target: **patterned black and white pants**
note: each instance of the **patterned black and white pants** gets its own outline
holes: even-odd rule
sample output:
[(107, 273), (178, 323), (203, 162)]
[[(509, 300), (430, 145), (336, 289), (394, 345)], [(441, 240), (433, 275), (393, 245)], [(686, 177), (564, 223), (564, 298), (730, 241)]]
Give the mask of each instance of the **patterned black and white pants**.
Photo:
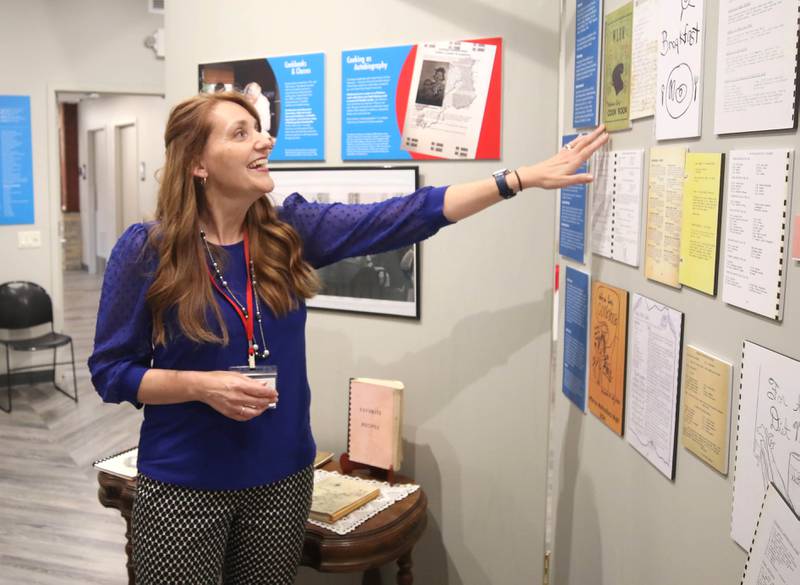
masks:
[(133, 510), (133, 558), (137, 585), (218, 585), (221, 581), (226, 585), (263, 584), (278, 585), (291, 584), (295, 577), (301, 554), (313, 487), (313, 466), (277, 482), (245, 490), (227, 491), (195, 490), (161, 482), (139, 475), (137, 493)]

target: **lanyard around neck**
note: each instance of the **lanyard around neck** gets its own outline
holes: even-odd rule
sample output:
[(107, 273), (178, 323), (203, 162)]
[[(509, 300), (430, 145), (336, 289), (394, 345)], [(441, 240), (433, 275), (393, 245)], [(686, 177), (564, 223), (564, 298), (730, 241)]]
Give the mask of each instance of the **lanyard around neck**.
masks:
[(216, 290), (223, 296), (234, 309), (239, 317), (244, 327), (248, 342), (248, 361), (252, 368), (254, 364), (255, 355), (254, 344), (254, 329), (253, 296), (254, 294), (250, 270), (249, 238), (247, 229), (245, 228), (243, 236), (246, 278), (246, 315), (242, 310), (237, 302), (228, 295), (216, 281), (207, 263), (206, 266), (209, 277)]

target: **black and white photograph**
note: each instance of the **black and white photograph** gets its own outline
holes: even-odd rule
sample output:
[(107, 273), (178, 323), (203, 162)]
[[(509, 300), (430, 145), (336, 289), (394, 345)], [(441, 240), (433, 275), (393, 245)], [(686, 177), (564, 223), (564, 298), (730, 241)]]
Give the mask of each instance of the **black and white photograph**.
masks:
[[(393, 251), (345, 259), (317, 270), (323, 285), (320, 293), (306, 302), (308, 307), (315, 308), (419, 318), (419, 246), (414, 244)], [(307, 200), (322, 203), (373, 203), (413, 192), (418, 188), (418, 167), (379, 168), (375, 167), (340, 167), (336, 168), (290, 168), (272, 169), (271, 174), (276, 187), (270, 196), (274, 204), (281, 205), (287, 196), (297, 192)]]
[(441, 107), (443, 103), (447, 79), (447, 75), (450, 63), (443, 61), (425, 60), (422, 64), (418, 87), (417, 86), (416, 103), (420, 105), (428, 105)]
[(202, 93), (216, 93), (228, 91), (236, 91), (243, 94), (257, 111), (262, 132), (267, 132), (274, 137), (278, 136), (279, 115), (281, 98), (275, 75), (267, 59), (262, 58), (246, 60), (200, 64), (198, 68), (198, 90)]

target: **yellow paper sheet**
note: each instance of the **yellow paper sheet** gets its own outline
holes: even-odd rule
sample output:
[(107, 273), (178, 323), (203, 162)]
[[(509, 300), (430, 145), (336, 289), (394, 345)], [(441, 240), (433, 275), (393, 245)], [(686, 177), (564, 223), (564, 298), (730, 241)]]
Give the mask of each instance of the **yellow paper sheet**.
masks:
[(679, 289), (680, 231), (684, 170), (686, 147), (652, 147), (650, 153), (646, 242), (645, 277)]
[(680, 254), (679, 282), (710, 295), (716, 295), (719, 240), (720, 202), (721, 196), (724, 154), (720, 153), (687, 153), (686, 158), (683, 191)]
[(731, 379), (732, 368), (730, 364), (720, 360), (691, 346), (687, 346), (684, 355), (684, 380), (683, 397), (684, 403), (682, 441), (683, 446), (702, 460), (724, 475), (728, 473), (728, 461)]

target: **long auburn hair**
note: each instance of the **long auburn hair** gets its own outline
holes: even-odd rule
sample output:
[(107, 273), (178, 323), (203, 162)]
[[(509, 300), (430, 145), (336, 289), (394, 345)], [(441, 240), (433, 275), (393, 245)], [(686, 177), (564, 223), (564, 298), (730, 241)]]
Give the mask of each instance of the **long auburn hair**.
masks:
[[(148, 237), (148, 244), (157, 256), (158, 263), (154, 278), (146, 296), (153, 318), (153, 343), (165, 346), (169, 335), (165, 328), (165, 312), (175, 309), (182, 334), (195, 342), (228, 343), (228, 334), (212, 289), (200, 236), (200, 215), (206, 208), (204, 187), (193, 171), (199, 161), (211, 130), (210, 114), (216, 105), (223, 102), (231, 102), (242, 107), (252, 115), (260, 131), (259, 117), (255, 109), (243, 96), (233, 91), (213, 94), (201, 94), (185, 100), (173, 108), (167, 122), (165, 134), (166, 158), (161, 177), (156, 213), (156, 222)], [(259, 296), (278, 317), (298, 307), (299, 298), (310, 298), (319, 290), (319, 281), (316, 273), (302, 255), (302, 242), (295, 229), (280, 220), (268, 197), (258, 198), (245, 215), (245, 225), (249, 234), (251, 258), (254, 264)], [(210, 307), (219, 323), (221, 336), (211, 330), (207, 317)]]

